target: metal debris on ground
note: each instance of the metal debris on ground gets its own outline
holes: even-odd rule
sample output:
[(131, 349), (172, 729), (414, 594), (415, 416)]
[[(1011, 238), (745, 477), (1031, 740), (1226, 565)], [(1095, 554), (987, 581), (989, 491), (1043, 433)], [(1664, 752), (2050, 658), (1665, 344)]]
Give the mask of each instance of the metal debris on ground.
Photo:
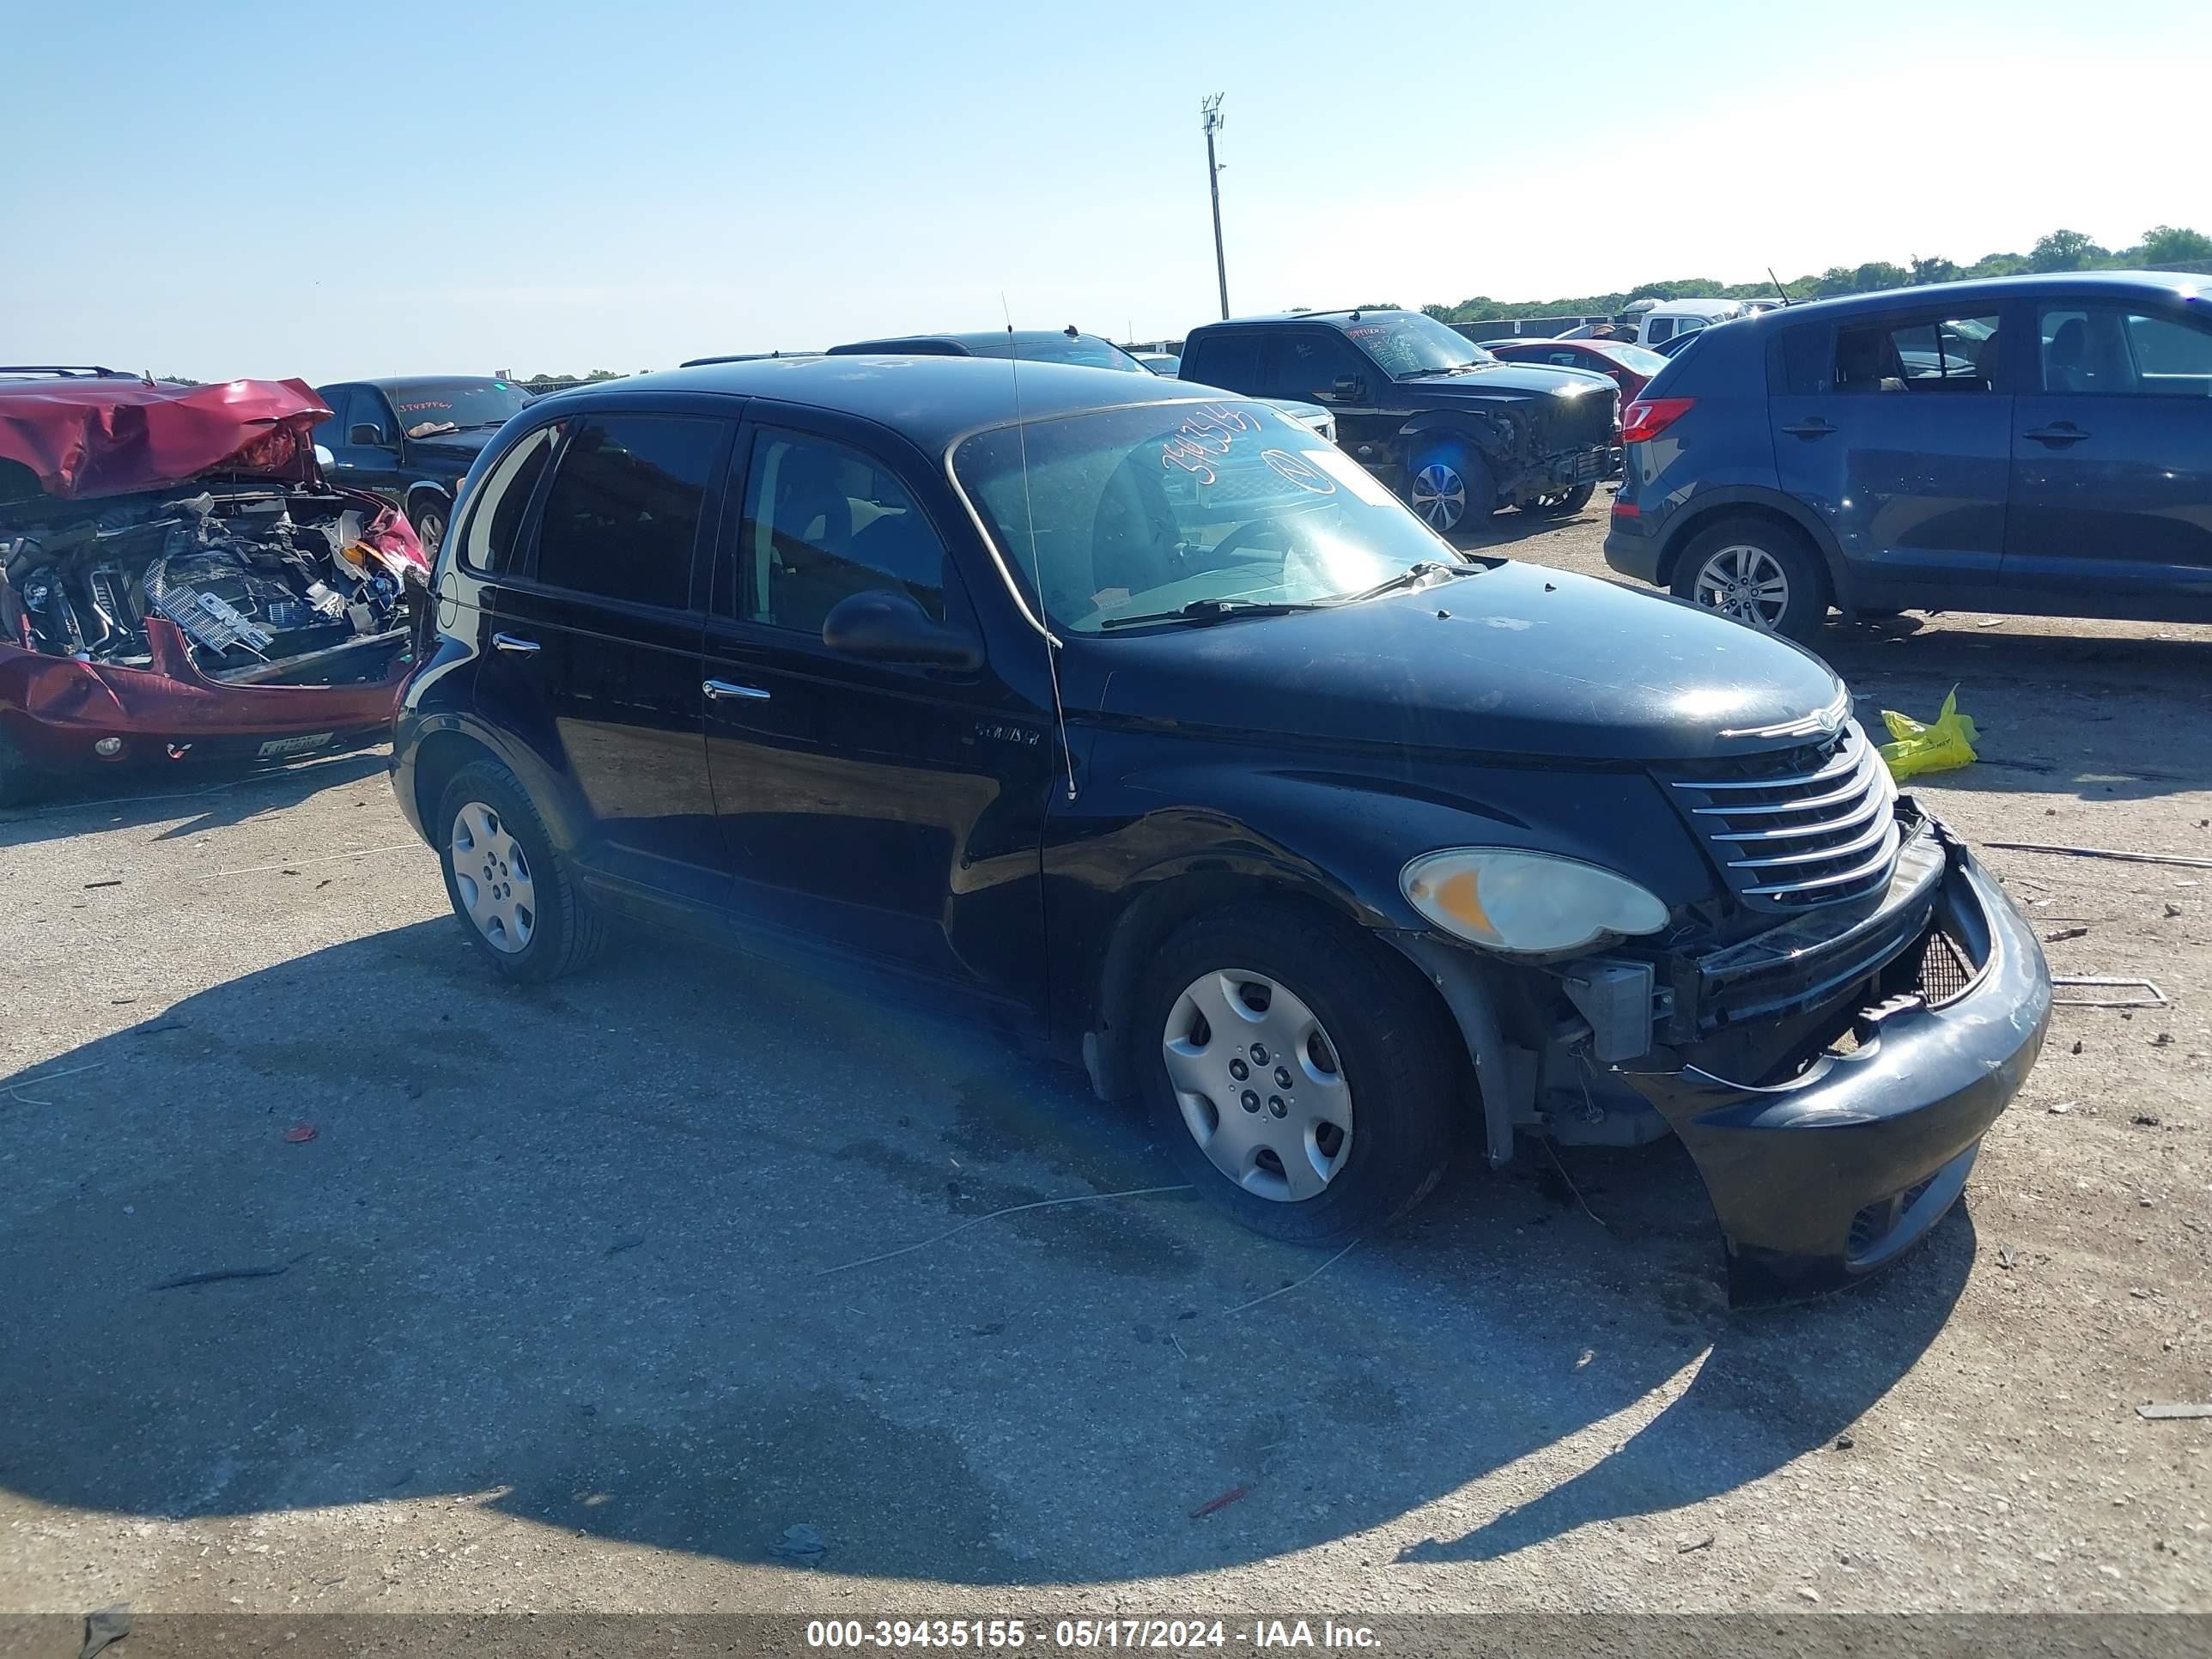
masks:
[(1684, 1554), (1709, 1548), (1715, 1541), (1716, 1534), (1708, 1533), (1694, 1540), (1678, 1544), (1675, 1550), (1678, 1554)]
[(299, 1124), (287, 1130), (283, 1137), (286, 1143), (295, 1145), (306, 1144), (317, 1139), (319, 1132), (313, 1125)]
[(2144, 1402), (2136, 1407), (2139, 1416), (2147, 1421), (2212, 1419), (2212, 1402)]
[(86, 1616), (83, 1641), (77, 1659), (92, 1659), (112, 1644), (126, 1638), (132, 1629), (131, 1616), (126, 1606), (118, 1603)]
[(2058, 929), (2045, 935), (2044, 942), (2047, 944), (2062, 942), (2087, 936), (2090, 930), (2087, 926), (2078, 926)]
[(2102, 975), (2053, 975), (2051, 981), (2054, 987), (2112, 990), (2115, 992), (2137, 992), (2141, 994), (2081, 997), (2053, 997), (2053, 1006), (2094, 1008), (2128, 1008), (2168, 1006), (2168, 999), (2156, 983), (2143, 978)]
[(2121, 850), (2072, 845), (1989, 840), (1981, 844), (1989, 848), (2035, 852), (2060, 855), (2195, 868), (2212, 869), (2212, 860), (2169, 854), (2137, 853)]
[(1249, 1487), (1240, 1484), (1200, 1505), (1190, 1512), (1190, 1518), (1196, 1519), (1204, 1517), (1239, 1501), (1249, 1494)]
[(270, 1278), (283, 1275), (293, 1263), (220, 1269), (185, 1274), (149, 1286), (152, 1291), (161, 1291), (235, 1280)]
[(1035, 1210), (1192, 1190), (1189, 1182), (1102, 1194), (1094, 1194), (1035, 1201), (1002, 1208), (973, 1218), (938, 1235), (895, 1249), (818, 1270), (815, 1276), (823, 1276), (884, 1261), (941, 1243), (970, 1229), (1001, 1217)]
[(637, 1234), (621, 1237), (613, 1241), (605, 1249), (605, 1257), (610, 1258), (641, 1246), (647, 1242), (646, 1235)]
[(1360, 1240), (1357, 1237), (1304, 1278), (1282, 1285), (1276, 1289), (1238, 1304), (1226, 1310), (1224, 1316), (1237, 1314), (1299, 1288), (1310, 1282), (1350, 1252)]

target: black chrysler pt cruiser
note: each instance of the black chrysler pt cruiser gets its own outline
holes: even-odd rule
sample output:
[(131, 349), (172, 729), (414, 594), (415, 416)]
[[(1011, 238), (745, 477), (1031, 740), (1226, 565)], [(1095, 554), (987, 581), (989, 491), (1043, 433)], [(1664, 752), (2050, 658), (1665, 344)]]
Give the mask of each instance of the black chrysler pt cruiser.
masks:
[(2050, 980), (2033, 934), (1961, 843), (1893, 784), (1833, 674), (1807, 652), (1694, 606), (1448, 545), (1350, 458), (1277, 410), (1164, 380), (987, 359), (836, 356), (713, 365), (559, 393), (515, 416), (471, 468), (435, 575), (436, 608), (395, 726), (394, 782), (401, 805), (441, 860), (453, 908), (490, 966), (542, 981), (582, 966), (615, 916), (679, 926), (945, 1005), (1085, 1066), (1100, 1097), (1144, 1096), (1198, 1185), (1256, 1230), (1314, 1245), (1344, 1241), (1407, 1212), (1468, 1142), (1503, 1163), (1522, 1136), (1618, 1146), (1680, 1136), (1717, 1208), (1738, 1301), (1832, 1289), (1887, 1263), (1929, 1231), (1960, 1193), (1982, 1137), (2033, 1064), (2050, 1016)]

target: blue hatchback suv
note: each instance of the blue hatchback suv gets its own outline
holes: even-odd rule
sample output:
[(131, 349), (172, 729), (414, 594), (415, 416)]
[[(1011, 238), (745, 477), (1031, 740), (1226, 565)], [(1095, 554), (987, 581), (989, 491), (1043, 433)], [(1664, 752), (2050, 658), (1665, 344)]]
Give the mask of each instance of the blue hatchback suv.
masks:
[(2084, 271), (1948, 284), (1791, 307), (1702, 331), (1623, 414), (1624, 473), (1604, 550), (1612, 568), (1801, 642), (1814, 638), (1832, 605), (1850, 617), (1945, 609), (2162, 621), (2212, 621), (2212, 276)]

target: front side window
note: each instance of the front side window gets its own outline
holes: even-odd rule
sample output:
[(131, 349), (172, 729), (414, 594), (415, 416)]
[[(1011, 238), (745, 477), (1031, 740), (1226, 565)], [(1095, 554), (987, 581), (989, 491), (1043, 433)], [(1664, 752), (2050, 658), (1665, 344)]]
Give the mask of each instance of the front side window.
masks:
[(2115, 307), (2054, 304), (2039, 307), (2039, 343), (2043, 390), (2058, 395), (2212, 396), (2212, 331), (2179, 319)]
[[(1334, 333), (1317, 330), (1303, 330), (1274, 337), (1267, 344), (1267, 386), (1269, 395), (1292, 399), (1340, 401), (1347, 393), (1340, 390), (1340, 382), (1349, 380), (1364, 384), (1374, 380), (1374, 369), (1353, 349)], [(1371, 396), (1375, 388), (1368, 384), (1366, 392)]]
[(942, 544), (908, 492), (890, 473), (860, 451), (841, 443), (795, 433), (763, 431), (757, 440), (748, 475), (735, 568), (718, 581), (716, 611), (757, 623), (819, 636), (829, 612), (841, 601), (859, 592), (902, 589), (934, 618), (943, 620), (945, 556)]
[(1674, 331), (1674, 319), (1668, 317), (1659, 317), (1648, 319), (1644, 328), (1642, 337), (1644, 342), (1653, 345), (1662, 343), (1672, 337)]
[(689, 600), (692, 559), (708, 480), (724, 431), (720, 422), (674, 416), (605, 416), (580, 419), (562, 451), (541, 516), (535, 576), (543, 582), (580, 593), (651, 605), (681, 609)]
[(343, 395), (347, 408), (340, 412), (345, 423), (347, 442), (382, 445), (394, 442), (382, 397), (371, 387), (354, 387)]
[(1999, 374), (1999, 317), (1994, 314), (1980, 317), (1891, 319), (1838, 328), (1832, 380), (1837, 392), (1935, 393), (1985, 392), (1994, 388)]
[(535, 487), (558, 440), (562, 427), (557, 422), (535, 429), (514, 444), (495, 464), (478, 490), (461, 544), (461, 557), (468, 568), (487, 574), (500, 574), (511, 569), (522, 523)]
[(1057, 627), (1095, 635), (1137, 617), (1243, 602), (1307, 604), (1346, 599), (1425, 562), (1467, 563), (1350, 457), (1277, 409), (1248, 401), (1135, 405), (1029, 422), (1024, 464), (1021, 434), (1008, 425), (966, 438), (952, 453), (956, 477), (989, 526), (1007, 567)]

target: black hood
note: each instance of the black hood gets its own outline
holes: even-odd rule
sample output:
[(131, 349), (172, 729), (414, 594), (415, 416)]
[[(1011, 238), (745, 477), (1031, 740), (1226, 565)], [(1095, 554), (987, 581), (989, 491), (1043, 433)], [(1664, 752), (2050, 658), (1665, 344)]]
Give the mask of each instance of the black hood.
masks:
[(459, 471), (465, 471), (501, 428), (497, 426), (436, 434), (410, 441), (410, 453), (420, 461), (449, 459), (457, 463)]
[(1610, 380), (1593, 372), (1532, 364), (1500, 362), (1457, 374), (1423, 375), (1397, 380), (1398, 387), (1443, 403), (1459, 401), (1483, 403), (1550, 396), (1571, 400), (1592, 396), (1601, 398), (1616, 389)]
[(1112, 636), (1070, 635), (1064, 689), (1070, 713), (1094, 709), (1109, 719), (1265, 736), (1293, 753), (1300, 739), (1571, 760), (1667, 761), (1750, 752), (1804, 742), (1808, 726), (1846, 707), (1843, 684), (1820, 659), (1791, 644), (1691, 605), (1540, 567), (1509, 562), (1404, 593), (1333, 609)]

